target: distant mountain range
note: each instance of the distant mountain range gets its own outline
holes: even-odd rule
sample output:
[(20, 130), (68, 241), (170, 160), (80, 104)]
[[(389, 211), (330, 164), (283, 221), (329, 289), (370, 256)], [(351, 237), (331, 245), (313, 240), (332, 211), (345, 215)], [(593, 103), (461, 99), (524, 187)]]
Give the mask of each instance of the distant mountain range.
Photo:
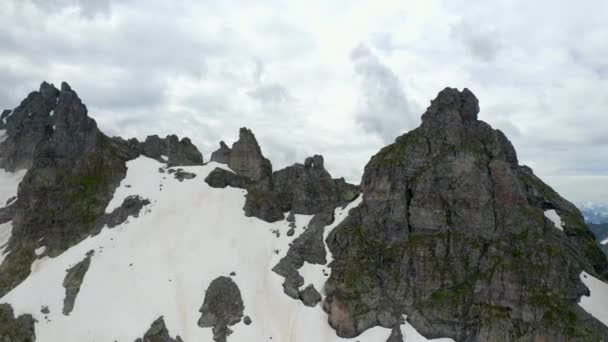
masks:
[(595, 224), (608, 223), (608, 204), (589, 203), (579, 206), (579, 208), (584, 217), (585, 221), (589, 224)]

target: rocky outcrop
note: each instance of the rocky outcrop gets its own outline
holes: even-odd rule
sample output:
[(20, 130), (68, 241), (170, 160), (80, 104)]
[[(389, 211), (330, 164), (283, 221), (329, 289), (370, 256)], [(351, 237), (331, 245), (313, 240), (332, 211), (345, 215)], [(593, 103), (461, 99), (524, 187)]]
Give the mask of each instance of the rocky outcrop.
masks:
[(76, 298), (80, 290), (82, 283), (91, 263), (91, 258), (94, 254), (93, 249), (86, 254), (84, 259), (76, 264), (66, 271), (67, 273), (64, 279), (63, 284), (65, 291), (64, 303), (62, 311), (64, 315), (69, 315), (73, 310)]
[[(36, 144), (29, 169), (19, 187), (13, 220), (13, 233), (7, 248), (8, 255), (0, 268), (0, 295), (4, 294), (29, 275), (31, 262), (36, 258), (34, 251), (39, 240), (44, 239), (47, 247), (46, 253), (52, 258), (92, 233), (97, 219), (102, 216), (116, 188), (126, 173), (126, 161), (132, 154), (127, 152), (128, 146), (109, 138), (99, 131), (94, 120), (90, 118), (86, 107), (68, 84), (63, 83), (60, 90), (43, 83), (40, 92), (29, 97), (45, 99), (57, 95), (55, 102), (48, 100), (44, 111), (52, 110), (53, 126), (47, 125), (41, 138)], [(6, 146), (1, 146), (2, 151), (7, 151)], [(7, 121), (13, 118), (14, 112)]]
[(392, 330), (390, 335), (386, 342), (404, 342), (403, 337), (401, 330), (399, 326), (395, 326)]
[(214, 152), (212, 153), (210, 161), (224, 164), (228, 164), (230, 163), (230, 159), (231, 149), (226, 145), (224, 141), (220, 141), (220, 148)]
[(130, 217), (139, 217), (139, 213), (145, 206), (150, 204), (149, 200), (136, 195), (132, 195), (125, 198), (121, 206), (115, 209), (110, 213), (104, 214), (96, 223), (95, 233), (97, 233), (106, 226), (109, 228), (113, 228), (125, 222)]
[(232, 146), (232, 148), (228, 154), (229, 156), (228, 165), (236, 174), (250, 178), (255, 181), (259, 181), (270, 177), (272, 172), (272, 167), (270, 161), (264, 157), (256, 139), (252, 131), (246, 128), (241, 128), (239, 132), (239, 138)]
[(34, 324), (35, 326), (35, 321), (31, 315), (23, 315), (15, 318), (12, 307), (8, 304), (0, 304), (0, 341), (7, 342), (35, 342), (36, 338)]
[(168, 173), (174, 175), (174, 178), (178, 180), (179, 182), (183, 182), (185, 180), (194, 179), (196, 176), (196, 174), (191, 172), (184, 171), (183, 169), (179, 168), (177, 169), (169, 169)]
[(227, 338), (232, 332), (228, 327), (236, 324), (242, 320), (244, 307), (239, 288), (231, 278), (222, 276), (212, 281), (206, 292), (203, 304), (199, 311), (203, 314), (198, 321), (198, 325), (203, 328), (213, 328), (213, 340), (219, 342), (226, 342)]
[(281, 207), (284, 212), (291, 211), (297, 214), (312, 215), (320, 212), (328, 208), (332, 209), (336, 207), (345, 205), (355, 199), (359, 195), (359, 190), (356, 186), (346, 183), (343, 178), (337, 179), (333, 179), (329, 173), (324, 167), (324, 159), (319, 154), (306, 159), (303, 165), (298, 163), (273, 173), (272, 178), (272, 190), (279, 201)]
[(165, 324), (163, 317), (161, 316), (155, 321), (154, 321), (149, 329), (145, 334), (143, 338), (139, 338), (134, 341), (136, 342), (183, 342), (179, 335), (174, 338), (172, 338), (169, 333)]
[[(161, 139), (154, 136), (141, 143), (134, 139), (109, 138), (99, 130), (95, 121), (89, 117), (87, 108), (67, 83), (62, 83), (60, 90), (44, 81), (38, 91), (32, 93), (13, 111), (5, 111), (2, 116), (2, 129), (6, 129), (6, 135), (0, 143), (0, 167), (10, 171), (24, 168), (29, 169), (19, 187), (17, 200), (8, 207), (0, 210), (0, 221), (13, 220), (12, 236), (6, 249), (7, 257), (0, 266), (0, 298), (29, 275), (31, 263), (36, 259), (35, 250), (40, 240), (44, 239), (49, 257), (56, 256), (88, 236), (99, 231), (98, 223), (104, 220), (105, 209), (119, 184), (126, 174), (126, 162), (143, 154), (153, 158), (161, 159), (166, 155), (168, 165), (202, 165), (202, 155), (186, 137), (180, 140), (174, 135)], [(183, 173), (178, 176), (185, 180), (191, 178), (191, 174)]]
[(218, 151), (214, 152), (212, 159), (219, 162), (228, 159), (228, 165), (235, 173), (217, 168), (208, 175), (205, 180), (211, 187), (222, 188), (228, 186), (247, 189), (246, 203), (244, 207), (245, 215), (256, 217), (268, 222), (283, 220), (286, 212), (309, 215), (316, 214), (326, 209), (332, 209), (345, 205), (357, 197), (360, 192), (357, 186), (348, 183), (342, 178), (334, 180), (324, 166), (324, 158), (319, 155), (307, 158), (302, 165), (298, 163), (278, 171), (272, 172), (272, 167), (269, 161), (263, 155), (253, 133), (248, 128), (241, 128), (239, 138), (230, 149), (222, 142)]
[(191, 142), (189, 138), (182, 138), (181, 140), (175, 135), (169, 135), (164, 138), (160, 138), (156, 135), (152, 135), (147, 137), (145, 141), (139, 144), (140, 153), (145, 156), (155, 159), (161, 162), (166, 162), (170, 166), (178, 166), (203, 165), (203, 156), (195, 146)]
[(272, 271), (285, 278), (283, 285), (285, 294), (295, 299), (302, 300), (299, 289), (304, 284), (304, 278), (299, 274), (298, 270), (307, 262), (311, 264), (318, 264), (322, 265), (327, 263), (325, 245), (323, 241), (323, 236), (325, 227), (334, 221), (333, 210), (326, 210), (312, 218), (306, 230), (291, 243), (285, 257), (280, 260), (278, 264), (273, 267)]
[[(608, 339), (608, 329), (577, 306), (578, 299), (588, 291), (578, 278), (583, 270), (605, 280), (608, 265), (577, 209), (540, 180), (527, 167), (519, 166), (514, 148), (503, 133), (478, 120), (479, 103), (470, 91), (445, 88), (422, 116), (422, 125), (397, 139), (374, 156), (366, 166), (361, 185), (364, 201), (328, 236), (327, 243), (335, 259), (331, 265), (332, 273), (326, 284), (324, 308), (328, 313), (331, 326), (343, 337), (353, 337), (374, 326), (393, 328), (404, 313), (415, 328), (427, 337), (450, 337), (458, 341), (580, 341)], [(564, 232), (557, 229), (542, 214), (546, 209), (555, 209), (565, 223)]]
[(255, 183), (250, 179), (250, 178), (238, 175), (232, 172), (220, 168), (216, 168), (211, 171), (205, 179), (205, 182), (210, 186), (216, 188), (224, 188), (228, 186), (236, 188), (247, 189)]
[(307, 306), (312, 307), (316, 306), (322, 299), (322, 297), (312, 284), (310, 284), (303, 290), (299, 291), (299, 297), (303, 304)]
[(0, 144), (0, 167), (12, 172), (21, 169), (28, 169), (32, 167), (35, 151), (38, 144), (45, 138), (48, 133), (47, 131), (52, 130), (55, 120), (55, 116), (51, 114), (57, 105), (60, 93), (53, 85), (43, 82), (39, 90), (31, 93), (23, 100), (19, 106), (12, 111), (4, 111), (0, 120), (2, 125), (1, 129), (6, 130), (6, 135), (4, 140)]

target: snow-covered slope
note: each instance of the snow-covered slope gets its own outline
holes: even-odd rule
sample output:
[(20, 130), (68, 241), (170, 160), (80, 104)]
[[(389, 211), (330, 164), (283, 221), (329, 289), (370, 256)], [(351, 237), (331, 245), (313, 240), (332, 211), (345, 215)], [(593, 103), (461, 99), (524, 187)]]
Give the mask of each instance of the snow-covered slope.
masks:
[(581, 280), (590, 291), (590, 296), (583, 296), (580, 300), (579, 305), (588, 312), (604, 324), (608, 326), (608, 284), (592, 276), (585, 272), (582, 272), (580, 276)]
[[(19, 184), (28, 170), (20, 170), (13, 173), (0, 168), (0, 208), (7, 204), (7, 202), (12, 201), (16, 197)], [(11, 237), (12, 231), (12, 222), (11, 221), (0, 224), (0, 265), (4, 261), (6, 245)], [(2, 140), (2, 136), (0, 134), (0, 141)]]
[(21, 181), (26, 174), (27, 170), (20, 170), (16, 172), (10, 172), (3, 170), (5, 169), (0, 168), (0, 207), (4, 206), (7, 202), (10, 199), (17, 195), (18, 186)]
[[(281, 286), (283, 279), (270, 270), (284, 256), (291, 240), (302, 233), (311, 216), (296, 215), (296, 235), (287, 238), (288, 223), (284, 221), (271, 224), (258, 219), (245, 217), (242, 211), (245, 191), (233, 188), (215, 189), (208, 186), (203, 180), (210, 171), (224, 165), (213, 163), (204, 166), (182, 167), (185, 171), (195, 173), (196, 178), (180, 182), (170, 174), (158, 172), (165, 165), (151, 159), (141, 157), (129, 162), (127, 177), (122, 181), (106, 211), (113, 211), (128, 195), (139, 195), (151, 201), (138, 216), (112, 229), (104, 228), (100, 234), (88, 238), (55, 258), (41, 257), (32, 266), (32, 273), (25, 281), (0, 300), (12, 304), (16, 315), (30, 313), (38, 321), (36, 328), (37, 342), (132, 341), (144, 334), (154, 320), (163, 315), (171, 336), (179, 335), (185, 342), (212, 341), (212, 332), (197, 325), (206, 289), (213, 279), (235, 272), (233, 279), (240, 288), (245, 307), (245, 314), (251, 317), (253, 323), (247, 326), (241, 322), (230, 328), (235, 331), (227, 340), (234, 342), (267, 341), (320, 342), (341, 341), (327, 322), (327, 316), (319, 306), (309, 308), (285, 295)], [(91, 249), (95, 251), (70, 316), (61, 314), (65, 292), (62, 283), (68, 269), (82, 260)], [(324, 282), (323, 267), (305, 265), (302, 271), (306, 284), (312, 283), (321, 290)], [(369, 330), (354, 340), (361, 341), (386, 341), (391, 330), (377, 327)], [(406, 341), (427, 341), (407, 323), (402, 328)], [(326, 232), (337, 225), (357, 200), (345, 208), (336, 210), (336, 221)], [(48, 307), (49, 313), (41, 313), (42, 307)]]

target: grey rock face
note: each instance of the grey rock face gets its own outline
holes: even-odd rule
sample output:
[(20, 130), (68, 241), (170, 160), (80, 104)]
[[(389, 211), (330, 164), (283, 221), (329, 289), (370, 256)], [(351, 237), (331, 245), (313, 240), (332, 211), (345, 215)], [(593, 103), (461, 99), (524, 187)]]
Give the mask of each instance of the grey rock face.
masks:
[[(447, 88), (440, 93), (423, 115), (420, 127), (396, 139), (395, 143), (384, 148), (366, 165), (362, 182), (363, 202), (328, 236), (327, 243), (334, 257), (331, 275), (327, 282), (324, 308), (328, 313), (330, 323), (341, 337), (353, 337), (373, 326), (392, 328), (404, 313), (419, 332), (428, 337), (449, 337), (459, 341), (579, 341), (608, 339), (608, 329), (577, 306), (578, 299), (587, 291), (577, 276), (584, 270), (606, 280), (608, 263), (595, 244), (577, 209), (531, 173), (529, 168), (519, 166), (514, 148), (503, 134), (477, 119), (478, 102), (470, 92)], [(542, 213), (547, 209), (555, 209), (565, 222), (564, 232), (555, 229)]]
[(7, 342), (35, 342), (36, 338), (35, 333), (35, 321), (31, 315), (24, 315), (17, 317), (14, 316), (14, 312), (12, 308), (9, 304), (0, 304), (0, 341)]
[[(40, 92), (29, 95), (45, 106), (38, 115), (53, 110), (53, 127), (47, 126), (35, 147), (31, 164), (28, 171), (19, 187), (13, 220), (14, 230), (7, 249), (10, 253), (0, 267), (0, 295), (4, 294), (23, 280), (30, 273), (30, 265), (36, 257), (34, 251), (37, 241), (44, 239), (47, 246), (47, 254), (52, 258), (83, 239), (94, 231), (96, 220), (101, 217), (116, 188), (126, 173), (126, 159), (130, 154), (125, 152), (125, 146), (101, 133), (94, 120), (89, 117), (86, 107), (71, 88), (64, 82), (57, 96), (54, 87), (43, 84)], [(10, 146), (0, 146), (1, 152), (11, 151)], [(7, 118), (8, 123), (18, 111)], [(26, 98), (24, 108), (29, 105)]]
[(258, 181), (270, 177), (272, 172), (272, 167), (270, 161), (264, 157), (253, 133), (248, 128), (241, 128), (239, 134), (239, 139), (234, 143), (230, 152), (228, 165), (236, 174), (250, 178), (255, 181)]
[(174, 173), (174, 178), (181, 182), (182, 182), (185, 180), (193, 179), (197, 176), (196, 175), (195, 173), (187, 172), (180, 168), (178, 168)]
[[(162, 162), (166, 162), (170, 166), (178, 166), (203, 165), (203, 156), (195, 146), (191, 142), (189, 138), (182, 138), (181, 140), (175, 135), (169, 135), (164, 138), (160, 138), (156, 135), (148, 136), (144, 142), (140, 143), (140, 152), (144, 155)], [(162, 156), (166, 156), (168, 160), (163, 160)]]
[(333, 208), (344, 205), (348, 203), (358, 196), (360, 190), (355, 186), (347, 183), (342, 179), (334, 180), (329, 173), (325, 170), (323, 157), (318, 155), (306, 159), (304, 165), (300, 164), (295, 164), (291, 166), (273, 173), (273, 190), (277, 199), (282, 202), (281, 205), (284, 211), (291, 211), (297, 214), (303, 214), (308, 215), (315, 214), (326, 208)]
[(389, 337), (386, 342), (404, 342), (403, 337), (401, 330), (399, 326), (397, 326), (392, 329), (391, 334)]
[(63, 287), (65, 288), (66, 294), (64, 300), (63, 310), (62, 311), (64, 315), (69, 315), (74, 307), (75, 301), (80, 289), (85, 276), (89, 268), (94, 251), (92, 250), (87, 253), (85, 258), (81, 261), (69, 269), (68, 270), (63, 282)]
[(325, 246), (323, 240), (323, 233), (325, 227), (333, 222), (333, 210), (328, 210), (314, 216), (311, 220), (306, 230), (292, 242), (287, 253), (272, 270), (272, 271), (285, 278), (283, 285), (285, 294), (297, 300), (301, 300), (299, 288), (304, 285), (304, 278), (299, 274), (298, 270), (307, 262), (311, 264), (323, 264), (327, 263)]
[(347, 204), (360, 194), (359, 187), (346, 183), (344, 179), (332, 179), (330, 174), (325, 170), (323, 157), (319, 155), (307, 158), (303, 164), (296, 164), (273, 173), (271, 164), (263, 155), (255, 137), (249, 129), (243, 128), (240, 131), (239, 140), (233, 144), (232, 150), (222, 143), (219, 151), (214, 152), (215, 160), (221, 162), (227, 158), (229, 167), (234, 171), (236, 175), (224, 170), (217, 169), (211, 172), (205, 181), (213, 187), (222, 187), (229, 186), (247, 189), (246, 203), (244, 207), (245, 215), (256, 217), (268, 222), (274, 222), (284, 219), (284, 213), (290, 211), (296, 214), (315, 214), (327, 208), (333, 208)]
[(322, 298), (318, 291), (314, 288), (314, 285), (310, 284), (303, 290), (299, 291), (299, 297), (303, 303), (307, 306), (312, 307), (316, 306), (320, 301), (321, 303)]
[(250, 187), (246, 198), (245, 211), (247, 216), (254, 216), (269, 222), (275, 222), (284, 218), (284, 213), (290, 211), (296, 214), (304, 214), (309, 215), (318, 213), (328, 208), (334, 208), (345, 205), (356, 198), (359, 193), (359, 188), (346, 182), (342, 179), (332, 179), (329, 173), (324, 169), (322, 156), (317, 155), (306, 160), (304, 165), (296, 164), (273, 173), (271, 178), (267, 181), (261, 181)]
[(225, 141), (221, 141), (220, 144), (220, 148), (214, 152), (212, 153), (210, 161), (215, 162), (216, 162), (224, 164), (229, 164), (230, 160), (231, 149), (223, 142)]
[(205, 179), (205, 182), (210, 186), (216, 188), (224, 188), (228, 186), (236, 188), (246, 189), (250, 187), (254, 182), (250, 178), (238, 175), (232, 172), (220, 168), (216, 168), (212, 171), (211, 171)]
[(139, 338), (134, 341), (136, 342), (183, 342), (180, 336), (176, 336), (175, 339), (171, 337), (166, 327), (163, 317), (161, 316), (155, 321), (154, 321), (149, 329), (145, 334), (143, 338)]
[(2, 224), (12, 220), (16, 210), (16, 206), (14, 202), (12, 204), (5, 207), (0, 208), (0, 224)]
[(51, 111), (55, 109), (60, 93), (53, 85), (45, 82), (41, 84), (39, 91), (32, 92), (28, 96), (14, 111), (4, 111), (2, 115), (2, 129), (6, 129), (6, 139), (0, 145), (0, 167), (10, 171), (15, 171), (21, 169), (28, 169), (32, 167), (36, 146), (42, 141), (47, 134), (47, 131), (51, 130), (55, 121), (54, 117), (50, 115)]
[(135, 195), (136, 196), (129, 196), (125, 198), (121, 206), (113, 210), (111, 213), (105, 214), (97, 221), (96, 225), (96, 229), (95, 233), (98, 233), (106, 224), (109, 228), (113, 228), (123, 223), (130, 217), (138, 217), (140, 212), (143, 207), (150, 204), (150, 201), (139, 196)]
[(213, 327), (213, 339), (218, 342), (225, 342), (227, 338), (232, 332), (228, 327), (236, 324), (242, 320), (244, 307), (239, 288), (231, 278), (222, 276), (212, 281), (206, 292), (203, 304), (199, 311), (202, 315), (198, 322), (199, 326), (205, 328)]

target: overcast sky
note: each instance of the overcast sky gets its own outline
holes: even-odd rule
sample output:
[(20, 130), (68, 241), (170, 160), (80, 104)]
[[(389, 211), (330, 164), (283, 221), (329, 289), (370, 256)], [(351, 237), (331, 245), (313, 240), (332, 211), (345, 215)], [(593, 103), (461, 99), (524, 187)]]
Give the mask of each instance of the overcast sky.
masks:
[(0, 107), (12, 108), (44, 79), (57, 85), (64, 79), (78, 92), (103, 131), (110, 135), (142, 138), (149, 134), (189, 136), (208, 158), (221, 139), (232, 144), (241, 126), (252, 128), (275, 169), (289, 165), (315, 153), (324, 154), (331, 175), (358, 182), (367, 161), (382, 146), (393, 141), (395, 137), (419, 125), (421, 114), (440, 90), (447, 86), (471, 89), (480, 100), (480, 118), (505, 132), (518, 150), (520, 162), (527, 165), (569, 199), (576, 202), (608, 202), (608, 0), (517, 0), (477, 1), (465, 0), (379, 1), (179, 0), (0, 0)]

